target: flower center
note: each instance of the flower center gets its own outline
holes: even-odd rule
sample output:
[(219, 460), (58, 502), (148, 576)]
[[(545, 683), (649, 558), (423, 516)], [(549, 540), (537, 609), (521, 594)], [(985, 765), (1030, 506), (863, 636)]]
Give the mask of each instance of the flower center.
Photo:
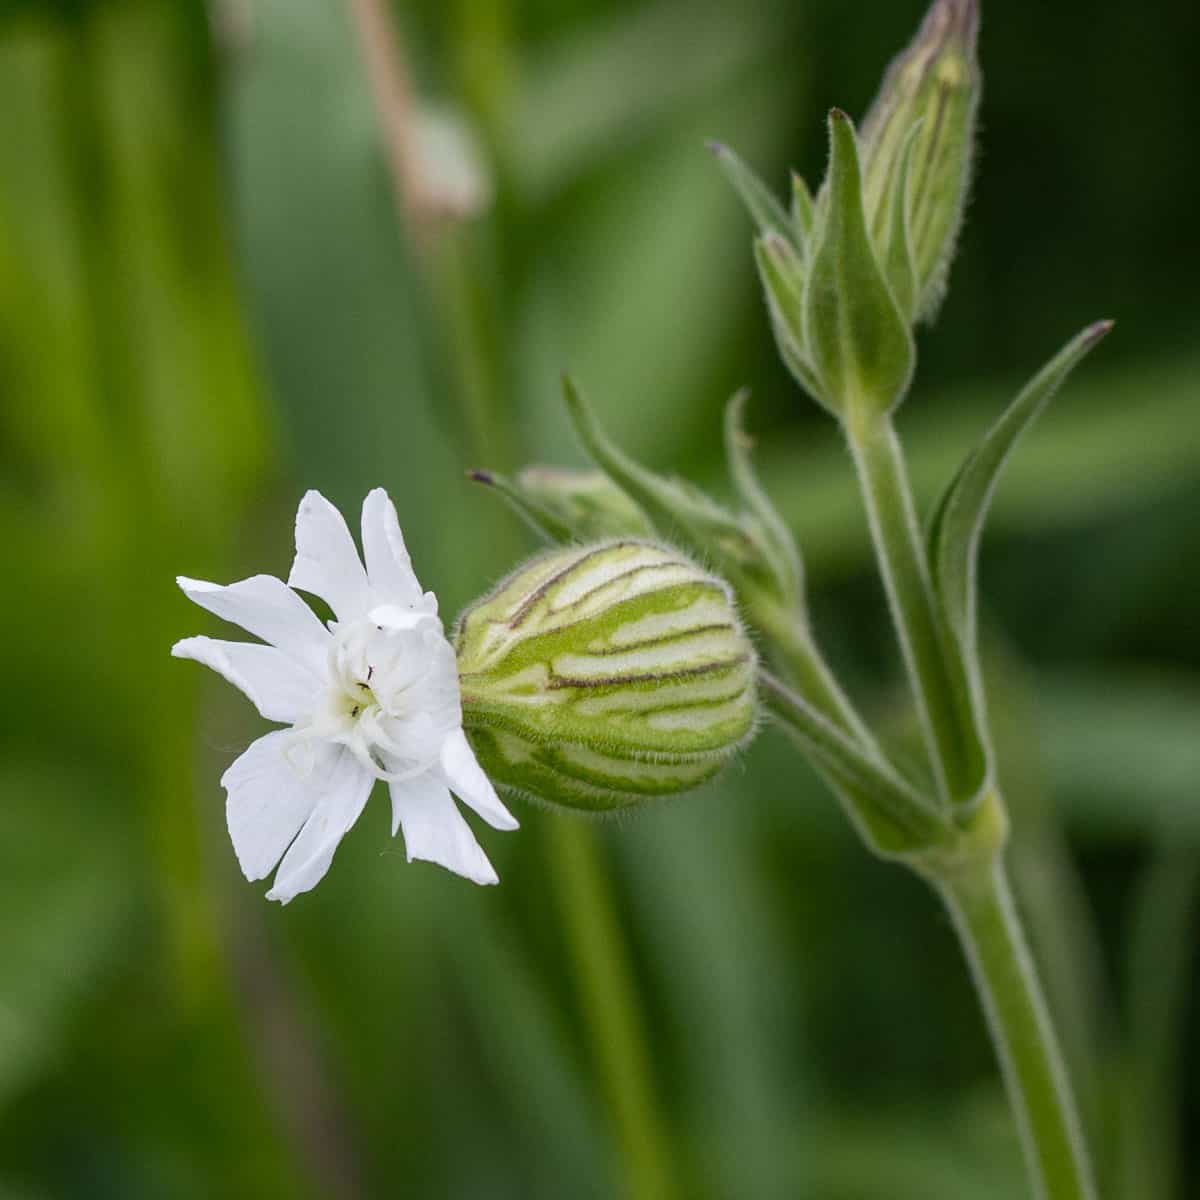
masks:
[(340, 681), (333, 690), (332, 702), (334, 709), (339, 709), (344, 717), (349, 720), (357, 720), (367, 708), (379, 705), (370, 684), (370, 678), (373, 673), (373, 667), (368, 667), (368, 679), (354, 681), (347, 684)]
[(423, 773), (431, 765), (436, 748), (420, 734), (429, 720), (421, 711), (419, 687), (428, 671), (419, 639), (409, 630), (391, 629), (365, 619), (336, 626), (329, 653), (329, 684), (310, 721), (296, 731), (306, 738), (321, 738), (346, 746), (366, 768), (385, 780), (399, 780)]

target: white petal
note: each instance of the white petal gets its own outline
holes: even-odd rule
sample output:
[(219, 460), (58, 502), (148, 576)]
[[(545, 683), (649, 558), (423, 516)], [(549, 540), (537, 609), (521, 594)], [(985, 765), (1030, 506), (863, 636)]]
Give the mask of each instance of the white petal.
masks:
[(243, 692), (267, 720), (293, 724), (310, 713), (321, 685), (320, 678), (298, 661), (275, 647), (253, 643), (232, 642), (202, 637), (191, 637), (176, 643), (170, 651), (174, 657), (193, 660), (210, 667)]
[(424, 625), (441, 632), (441, 624), (436, 614), (436, 606), (430, 612), (422, 600), (420, 608), (411, 608), (392, 604), (382, 605), (372, 608), (368, 614), (368, 619), (377, 626), (393, 631), (403, 632), (419, 628)]
[(422, 711), (428, 713), (439, 732), (439, 742), (456, 731), (461, 735), (462, 717), (460, 683), (454, 649), (439, 628), (434, 634), (424, 629), (421, 634), (427, 669), (419, 687), (414, 690), (414, 703), (419, 704)]
[(436, 863), (480, 885), (496, 884), (498, 880), (496, 873), (443, 783), (430, 773), (419, 778), (389, 785), (393, 807), (393, 832), (402, 827), (408, 861), (418, 859)]
[(337, 846), (362, 812), (375, 779), (344, 746), (330, 747), (325, 743), (320, 750), (308, 783), (309, 789), (319, 793), (319, 799), (280, 865), (267, 898), (285, 903), (316, 885), (328, 871)]
[(494, 828), (505, 830), (518, 829), (518, 822), (500, 801), (490, 781), (479, 765), (461, 728), (450, 733), (443, 742), (441, 753), (441, 764), (445, 781), (458, 796)]
[(328, 603), (341, 622), (363, 616), (369, 606), (367, 578), (352, 537), (341, 513), (317, 491), (311, 489), (302, 499), (298, 509), (295, 528), (296, 554), (288, 581), (289, 585), (316, 594)]
[(370, 491), (363, 502), (361, 523), (365, 560), (371, 587), (380, 602), (407, 607), (417, 605), (422, 599), (422, 592), (412, 567), (393, 503), (382, 487)]
[(324, 673), (330, 634), (307, 604), (280, 580), (271, 576), (259, 575), (227, 586), (181, 577), (176, 582), (191, 600), (216, 615), (239, 626), (302, 662), (312, 670)]
[(226, 814), (229, 831), (239, 863), (248, 880), (263, 879), (274, 867), (317, 805), (321, 792), (311, 786), (314, 774), (302, 772), (302, 748), (292, 730), (278, 730), (259, 738), (228, 768), (220, 782), (227, 792)]

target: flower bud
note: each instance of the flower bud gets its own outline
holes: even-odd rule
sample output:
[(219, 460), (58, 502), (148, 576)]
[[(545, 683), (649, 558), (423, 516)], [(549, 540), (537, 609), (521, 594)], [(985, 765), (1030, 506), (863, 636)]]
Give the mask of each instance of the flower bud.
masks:
[(753, 611), (761, 599), (793, 609), (801, 604), (802, 575), (798, 553), (791, 535), (754, 476), (740, 422), (745, 397), (735, 397), (727, 408), (726, 451), (735, 486), (747, 510), (736, 514), (684, 480), (657, 475), (627, 456), (605, 433), (585, 399), (569, 379), (564, 379), (564, 393), (570, 418), (585, 450), (601, 470), (637, 505), (656, 530), (712, 564), (736, 587), (743, 602)]
[(755, 654), (736, 612), (729, 587), (673, 549), (642, 541), (622, 540), (558, 549), (527, 564), (464, 613), (455, 632), (465, 728), (481, 764), (494, 782), (554, 805), (590, 812), (605, 812), (691, 789), (713, 776), (753, 731), (756, 715)]
[(865, 200), (873, 240), (882, 249), (891, 239), (889, 214), (895, 209), (894, 190), (905, 185), (901, 166), (909, 136), (917, 122), (921, 123), (911, 150), (911, 176), (907, 182), (909, 231), (917, 285), (916, 314), (927, 318), (937, 308), (962, 218), (968, 191), (981, 80), (976, 51), (979, 28), (979, 0), (934, 0), (913, 42), (891, 63), (874, 104), (863, 121), (861, 134)]
[(754, 246), (756, 264), (763, 287), (772, 329), (780, 355), (792, 375), (811, 396), (836, 416), (837, 405), (825, 395), (809, 356), (803, 314), (804, 262), (788, 242), (777, 235), (769, 233), (756, 239)]
[(808, 351), (826, 405), (851, 429), (873, 421), (896, 407), (906, 392), (914, 370), (915, 348), (907, 319), (898, 304), (870, 239), (864, 201), (860, 152), (854, 127), (846, 113), (834, 108), (829, 119), (831, 150), (823, 207), (816, 229), (803, 300), (803, 323)]
[(653, 531), (649, 522), (634, 502), (600, 470), (534, 465), (518, 471), (515, 482), (522, 494), (556, 514), (569, 526), (578, 540), (593, 540), (607, 537), (650, 536)]

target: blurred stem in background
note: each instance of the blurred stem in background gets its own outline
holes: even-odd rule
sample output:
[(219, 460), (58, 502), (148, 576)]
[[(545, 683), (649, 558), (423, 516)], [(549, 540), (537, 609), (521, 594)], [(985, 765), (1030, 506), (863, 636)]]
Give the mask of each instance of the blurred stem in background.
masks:
[(1101, 1155), (1108, 1140), (1102, 1137), (1103, 1095), (1099, 1066), (1103, 1056), (1111, 1053), (1117, 1034), (1101, 941), (1081, 876), (1070, 850), (1040, 755), (1041, 743), (1036, 681), (992, 621), (986, 621), (983, 641), (991, 726), (1001, 773), (1000, 784), (1009, 805), (1014, 827), (1008, 862), (1018, 907), (1026, 915), (1033, 955), (1041, 970), (1050, 1009), (1056, 1015), (1069, 1075), (1078, 1091), (1088, 1139)]
[[(375, 107), (378, 133), (385, 140), (393, 192), (413, 244), (420, 250), (435, 298), (441, 337), (463, 408), (463, 420), (454, 424), (461, 451), (506, 468), (521, 460), (513, 423), (516, 405), (509, 403), (493, 295), (478, 281), (486, 276), (477, 259), (485, 237), (464, 222), (475, 213), (448, 213), (437, 197), (438, 180), (416, 151), (414, 124), (419, 105), (404, 64), (404, 50), (387, 0), (347, 0)], [(667, 1134), (657, 1104), (642, 1014), (601, 843), (591, 827), (536, 813), (546, 847), (543, 862), (555, 892), (582, 1005), (584, 1020), (611, 1113), (626, 1181), (625, 1192), (632, 1200), (667, 1200), (674, 1195)], [(509, 56), (504, 46), (508, 32), (500, 4), (465, 4), (463, 19), (469, 30), (464, 43), (477, 52), (468, 65), (488, 62), (491, 70), (468, 72), (475, 84), (470, 93), (478, 123), (494, 135), (500, 124)]]
[[(20, 713), (55, 731), (52, 758), (79, 771), (84, 782), (59, 796), (36, 797), (58, 831), (81, 824), (95, 852), (126, 843), (124, 868), (105, 886), (94, 876), (80, 920), (87, 936), (58, 971), (36, 970), (36, 1021), (52, 1025), (56, 1008), (72, 1000), (69, 982), (97, 954), (138, 965), (119, 985), (123, 1017), (70, 1088), (73, 1097), (102, 1079), (103, 1104), (74, 1145), (118, 1189), (130, 1178), (111, 1141), (126, 1115), (153, 1095), (161, 1153), (145, 1179), (150, 1189), (184, 1197), (213, 1149), (228, 1161), (227, 1188), (242, 1195), (308, 1195), (247, 1062), (245, 1030), (237, 1010), (223, 894), (206, 852), (211, 821), (192, 784), (199, 680), (173, 669), (167, 654), (182, 607), (171, 578), (186, 566), (199, 575), (224, 570), (254, 489), (269, 466), (268, 431), (241, 314), (222, 202), (204, 25), (197, 8), (144, 0), (87, 8), (72, 23), (48, 13), (6, 32), (0, 66), (4, 128), (0, 202), (0, 357), (4, 364), (5, 405), (23, 466), (5, 481), (6, 512), (29, 541), (24, 548), (5, 530), (7, 551), (24, 563), (23, 586), (7, 590), (22, 628), (56, 627), (55, 639), (17, 639), (30, 678), (77, 680), (71, 702), (53, 687), (49, 722), (27, 696)], [(201, 1131), (188, 1108), (161, 1105), (162, 1080), (186, 1077), (191, 1104), (209, 1114)], [(27, 857), (59, 845), (56, 832), (24, 841)], [(37, 939), (67, 949), (73, 941), (66, 923)], [(5, 898), (6, 924), (24, 925), (21, 904)], [(18, 966), (4, 954), (3, 987)], [(36, 738), (27, 738), (23, 753), (38, 753)]]
[(1187, 985), (1194, 954), (1194, 932), (1200, 895), (1200, 857), (1193, 846), (1174, 846), (1157, 849), (1142, 880), (1135, 904), (1126, 978), (1128, 995), (1126, 1067), (1120, 1073), (1119, 1107), (1121, 1160), (1119, 1187), (1114, 1193), (1128, 1200), (1149, 1196), (1169, 1199), (1179, 1196), (1179, 1087), (1186, 1020)]
[(612, 867), (606, 863), (594, 830), (577, 819), (552, 815), (543, 818), (547, 863), (561, 907), (562, 919), (594, 1052), (616, 1128), (626, 1174), (626, 1194), (633, 1200), (666, 1200), (675, 1195), (667, 1133), (656, 1103), (652, 1066), (636, 991), (608, 874)]

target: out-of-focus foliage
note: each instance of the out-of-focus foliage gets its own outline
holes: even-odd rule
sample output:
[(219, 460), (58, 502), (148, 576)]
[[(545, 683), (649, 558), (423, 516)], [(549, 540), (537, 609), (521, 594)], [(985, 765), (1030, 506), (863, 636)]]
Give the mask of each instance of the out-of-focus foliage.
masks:
[[(494, 210), (466, 227), (404, 232), (350, 16), (333, 0), (25, 0), (0, 7), (0, 542), (4, 547), (0, 792), (0, 1197), (611, 1197), (627, 1178), (566, 925), (559, 816), (524, 808), (522, 833), (487, 842), (503, 884), (486, 891), (404, 858), (375, 802), (317, 892), (280, 911), (239, 878), (223, 829), (219, 771), (260, 726), (247, 704), (166, 651), (199, 626), (171, 579), (286, 572), (294, 500), (309, 485), (348, 505), (380, 482), (395, 496), (418, 570), (451, 616), (532, 548), (521, 525), (462, 471), (579, 459), (560, 406), (558, 374), (571, 369), (616, 437), (646, 463), (705, 482), (721, 478), (721, 405), (747, 382), (764, 478), (802, 540), (817, 628), (862, 695), (886, 696), (895, 674), (851, 478), (834, 429), (778, 365), (756, 287), (748, 224), (702, 143), (729, 141), (781, 192), (789, 165), (819, 177), (827, 106), (863, 113), (885, 62), (916, 28), (922, 0), (719, 3), (706, 0), (412, 0), (394, 8), (410, 73), (425, 99), (456, 106), (475, 127), (497, 186)], [(1112, 1199), (1165, 1200), (1199, 1188), (1194, 904), (1200, 860), (1200, 524), (1200, 289), (1187, 237), (1195, 190), (1197, 16), (1185, 2), (984, 3), (984, 154), (947, 305), (919, 346), (918, 382), (900, 419), (927, 502), (1023, 377), (1088, 319), (1115, 316), (1119, 329), (1021, 448), (999, 496), (981, 582), (992, 625), (1006, 637), (991, 683), (1018, 827), (1014, 864)], [(949, 934), (917, 882), (866, 859), (818, 782), (768, 733), (730, 777), (632, 821), (583, 828), (606, 872), (629, 955), (678, 1196), (887, 1200), (1020, 1195), (1019, 1159), (980, 1020)]]

